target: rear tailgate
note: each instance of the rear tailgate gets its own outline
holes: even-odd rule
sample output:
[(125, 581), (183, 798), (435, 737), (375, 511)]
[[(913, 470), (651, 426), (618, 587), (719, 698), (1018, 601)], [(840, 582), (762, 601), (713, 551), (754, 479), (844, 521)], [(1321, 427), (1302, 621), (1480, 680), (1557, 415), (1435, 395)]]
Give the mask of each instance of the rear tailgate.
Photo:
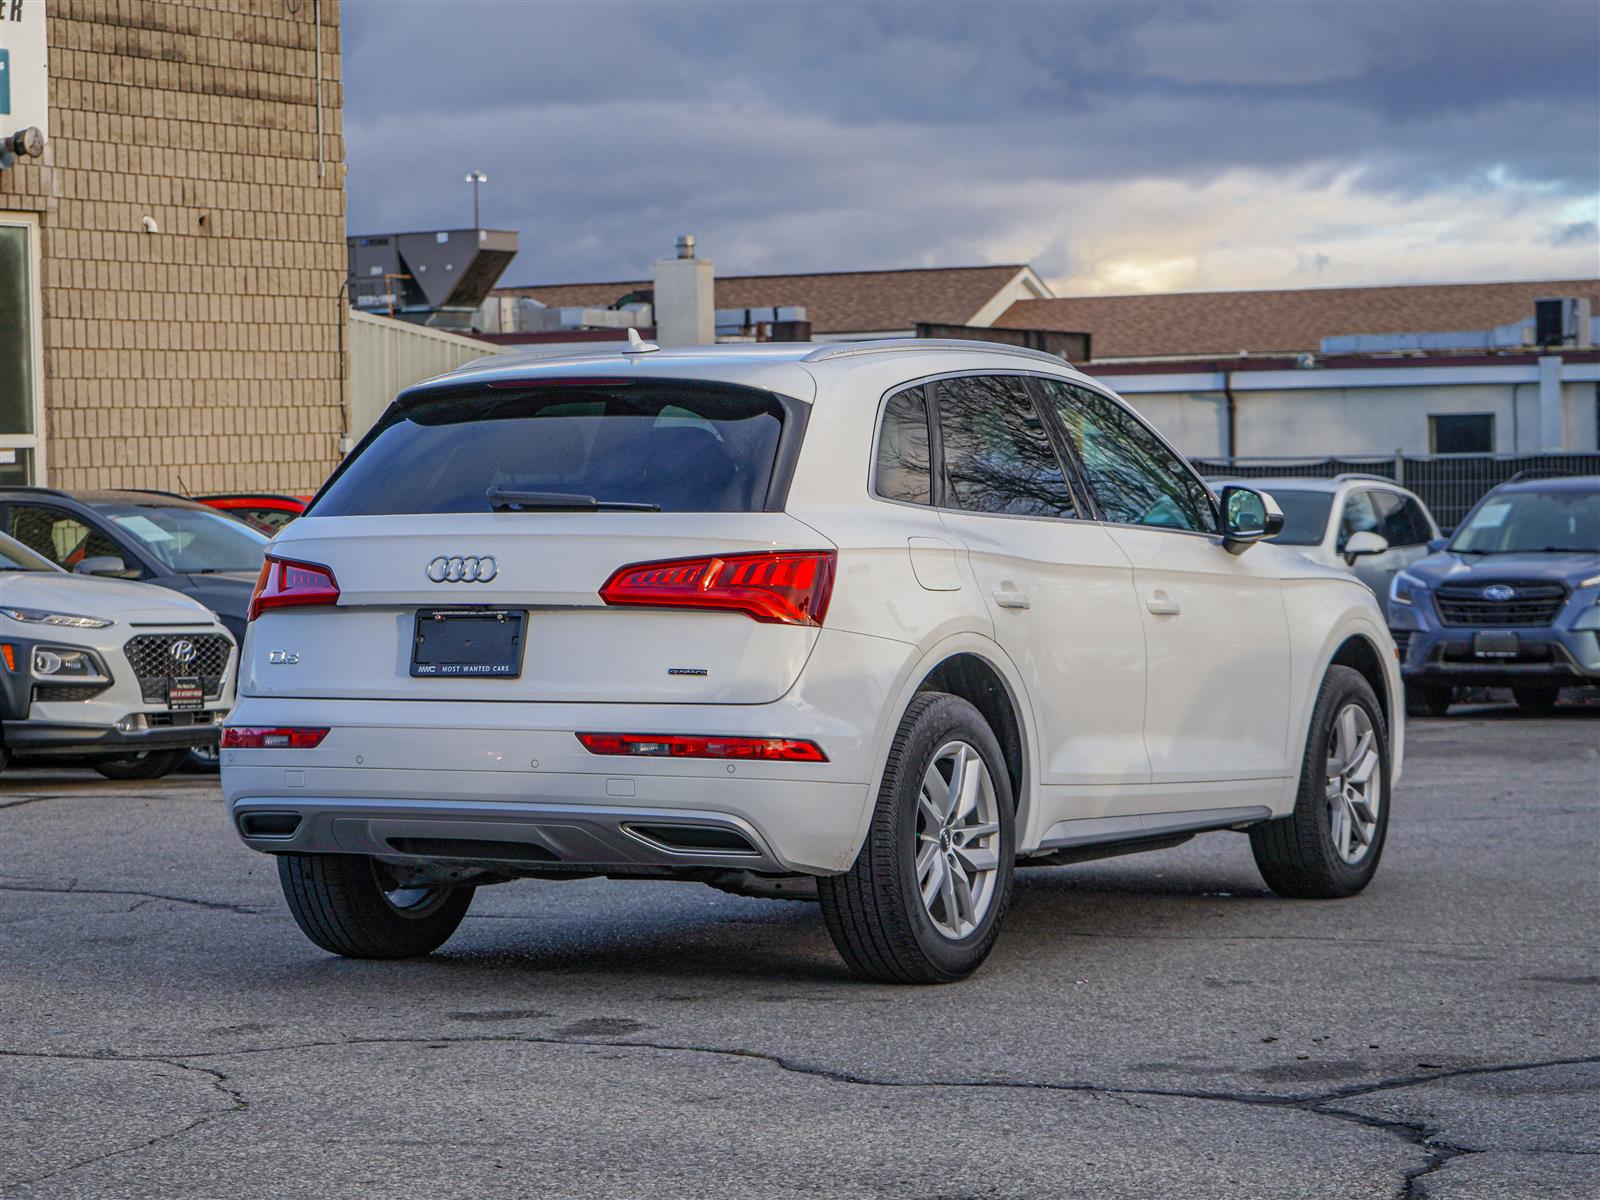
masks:
[[(619, 567), (644, 561), (780, 549), (831, 549), (814, 529), (781, 512), (645, 513), (603, 512), (456, 513), (303, 518), (286, 528), (272, 545), (273, 556), (327, 566), (341, 593), (336, 606), (269, 609), (251, 623), (241, 693), (272, 697), (666, 703), (765, 703), (777, 699), (793, 684), (817, 640), (816, 626), (760, 622), (742, 613), (607, 606), (598, 591)], [(519, 677), (414, 677), (411, 670), (418, 609), (482, 607), (527, 612)], [(489, 582), (434, 582), (428, 565), (440, 558), (495, 559)]]

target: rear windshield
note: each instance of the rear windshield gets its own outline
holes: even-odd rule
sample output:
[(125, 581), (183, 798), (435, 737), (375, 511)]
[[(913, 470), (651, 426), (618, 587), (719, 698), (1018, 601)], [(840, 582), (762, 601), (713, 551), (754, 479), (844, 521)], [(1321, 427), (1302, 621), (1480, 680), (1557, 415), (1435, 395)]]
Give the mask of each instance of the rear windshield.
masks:
[(600, 503), (649, 505), (668, 512), (742, 512), (766, 509), (786, 419), (785, 403), (771, 393), (736, 386), (686, 382), (553, 383), (448, 394), (393, 405), (315, 501), (307, 516), (491, 512), (490, 489), (590, 498)]

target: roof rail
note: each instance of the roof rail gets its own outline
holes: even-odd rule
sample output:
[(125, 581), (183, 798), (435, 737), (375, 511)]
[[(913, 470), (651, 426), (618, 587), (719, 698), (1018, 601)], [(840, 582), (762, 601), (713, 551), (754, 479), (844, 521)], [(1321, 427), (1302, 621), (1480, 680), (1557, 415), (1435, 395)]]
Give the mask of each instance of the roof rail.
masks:
[(1516, 472), (1503, 483), (1511, 483), (1529, 479), (1573, 477), (1575, 473), (1569, 470), (1554, 468), (1532, 468)]
[(1369, 472), (1345, 472), (1332, 477), (1335, 482), (1350, 480), (1369, 480), (1378, 481), (1395, 485), (1398, 481), (1391, 477)]
[(957, 351), (999, 353), (1030, 358), (1056, 365), (1071, 365), (1064, 357), (1046, 352), (1004, 343), (959, 339), (896, 338), (834, 343), (819, 348), (804, 356), (800, 361), (807, 363), (827, 361), (851, 356), (901, 351)]
[(0, 485), (0, 492), (24, 492), (58, 496), (69, 499), (74, 499), (73, 495), (66, 490), (39, 485)]

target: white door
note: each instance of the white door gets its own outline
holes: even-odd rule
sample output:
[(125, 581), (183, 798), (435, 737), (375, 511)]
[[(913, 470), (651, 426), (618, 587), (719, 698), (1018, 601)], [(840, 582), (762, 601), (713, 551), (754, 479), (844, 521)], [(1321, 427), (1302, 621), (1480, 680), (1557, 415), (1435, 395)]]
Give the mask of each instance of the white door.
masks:
[(1150, 776), (1144, 745), (1145, 649), (1129, 561), (1102, 526), (1083, 517), (1025, 380), (1017, 376), (969, 374), (936, 382), (944, 475), (941, 502), (943, 520), (969, 552), (971, 566), (992, 616), (996, 639), (1026, 680), (1035, 720), (1044, 826), (1058, 820), (1138, 811)]
[(1091, 389), (1045, 379), (1039, 383), (1064, 427), (1111, 538), (1130, 560), (1147, 649), (1145, 739), (1152, 772), (1151, 812), (1237, 807), (1265, 803), (1281, 792), (1280, 780), (1292, 770), (1287, 745), (1290, 680), (1288, 627), (1273, 549), (1234, 554), (1222, 547), (1216, 507), (1205, 484), (1155, 433), (1119, 403)]

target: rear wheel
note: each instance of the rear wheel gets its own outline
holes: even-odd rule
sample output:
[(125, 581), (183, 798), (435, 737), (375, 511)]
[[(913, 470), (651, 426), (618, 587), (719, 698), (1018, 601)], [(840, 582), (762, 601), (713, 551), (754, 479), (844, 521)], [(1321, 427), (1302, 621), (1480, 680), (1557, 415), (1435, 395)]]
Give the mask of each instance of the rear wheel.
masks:
[(1405, 688), (1405, 708), (1408, 716), (1431, 717), (1442, 717), (1446, 715), (1454, 699), (1454, 689), (1447, 686), (1408, 684)]
[(1366, 678), (1350, 668), (1333, 666), (1325, 677), (1310, 725), (1296, 805), (1292, 815), (1256, 826), (1249, 831), (1255, 860), (1268, 886), (1280, 895), (1297, 898), (1339, 898), (1359, 893), (1372, 878), (1382, 853), (1389, 817), (1389, 746), (1382, 708)]
[(106, 778), (116, 780), (145, 780), (163, 777), (179, 769), (187, 759), (188, 753), (186, 749), (149, 751), (117, 758), (93, 760), (90, 764), (94, 770)]
[(1512, 693), (1518, 707), (1536, 712), (1548, 712), (1556, 707), (1560, 692), (1559, 688), (1539, 687), (1512, 688)]
[(1000, 746), (983, 717), (965, 700), (943, 693), (922, 693), (909, 706), (893, 742), (869, 832), (856, 861), (848, 873), (818, 880), (818, 896), (830, 935), (844, 959), (857, 974), (881, 982), (938, 983), (958, 980), (978, 967), (994, 946), (1010, 896), (1014, 858), (1014, 799)]
[(454, 933), (469, 908), (475, 890), (470, 887), (406, 887), (385, 864), (367, 856), (336, 854), (286, 854), (278, 856), (280, 882), (291, 913), (304, 934), (321, 948), (346, 957), (383, 959), (414, 957), (432, 953)]

